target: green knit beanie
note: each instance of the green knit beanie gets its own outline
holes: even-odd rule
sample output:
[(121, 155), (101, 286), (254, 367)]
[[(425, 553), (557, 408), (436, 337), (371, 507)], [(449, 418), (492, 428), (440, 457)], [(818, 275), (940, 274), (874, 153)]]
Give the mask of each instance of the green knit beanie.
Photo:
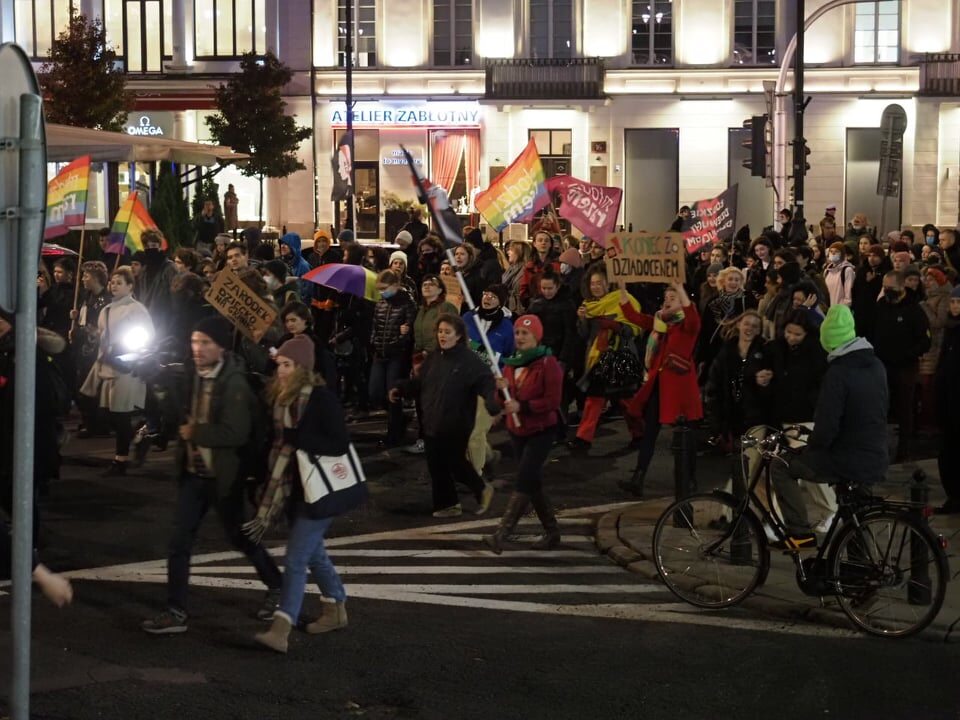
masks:
[(850, 308), (845, 305), (835, 305), (830, 307), (820, 329), (820, 337), (821, 345), (828, 354), (856, 338), (855, 322)]

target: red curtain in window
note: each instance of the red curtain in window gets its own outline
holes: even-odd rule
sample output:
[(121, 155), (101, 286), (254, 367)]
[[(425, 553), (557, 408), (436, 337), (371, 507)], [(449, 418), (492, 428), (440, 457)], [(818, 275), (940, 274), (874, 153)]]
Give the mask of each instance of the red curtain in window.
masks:
[(431, 181), (442, 187), (449, 193), (456, 179), (464, 153), (464, 138), (461, 133), (445, 131), (438, 131), (433, 133)]
[(472, 192), (479, 187), (480, 177), (480, 140), (479, 131), (475, 130), (469, 130), (464, 132), (464, 144), (466, 195), (468, 199), (472, 199)]

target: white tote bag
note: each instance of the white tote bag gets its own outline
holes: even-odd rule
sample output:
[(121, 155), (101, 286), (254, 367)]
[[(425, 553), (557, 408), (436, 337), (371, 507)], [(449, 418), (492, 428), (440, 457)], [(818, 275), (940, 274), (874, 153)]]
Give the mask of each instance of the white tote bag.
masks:
[(347, 497), (355, 495), (355, 492), (346, 492), (367, 482), (358, 456), (352, 442), (346, 454), (339, 456), (320, 456), (301, 450), (296, 451), (299, 472), (305, 500), (309, 505), (322, 501), (336, 504), (338, 494), (351, 504)]

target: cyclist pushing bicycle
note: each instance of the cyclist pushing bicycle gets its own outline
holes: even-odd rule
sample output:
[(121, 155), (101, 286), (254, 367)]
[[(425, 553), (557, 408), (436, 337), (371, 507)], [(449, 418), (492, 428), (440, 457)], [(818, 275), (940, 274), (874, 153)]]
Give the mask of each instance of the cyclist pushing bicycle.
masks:
[(882, 480), (888, 468), (887, 417), (889, 402), (885, 369), (867, 340), (856, 336), (854, 318), (848, 306), (836, 305), (831, 307), (820, 329), (820, 343), (828, 355), (828, 368), (822, 382), (814, 418), (814, 428), (806, 449), (802, 453), (790, 456), (787, 464), (777, 462), (772, 465), (772, 478), (789, 536), (785, 546), (795, 549), (816, 546), (816, 537), (811, 531), (803, 498), (797, 479), (834, 485), (840, 482), (863, 489)]

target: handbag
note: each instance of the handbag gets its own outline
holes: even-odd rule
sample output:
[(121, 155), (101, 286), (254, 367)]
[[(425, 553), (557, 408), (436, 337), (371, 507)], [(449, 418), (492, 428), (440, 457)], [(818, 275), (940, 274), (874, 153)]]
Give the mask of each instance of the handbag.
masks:
[(684, 375), (691, 371), (693, 367), (693, 362), (685, 358), (676, 353), (668, 353), (664, 359), (662, 366), (678, 375)]
[(310, 507), (310, 514), (316, 517), (332, 517), (343, 514), (361, 505), (368, 498), (368, 490), (362, 466), (352, 442), (346, 454), (339, 456), (322, 456), (302, 450), (296, 450), (297, 463), (305, 501)]

